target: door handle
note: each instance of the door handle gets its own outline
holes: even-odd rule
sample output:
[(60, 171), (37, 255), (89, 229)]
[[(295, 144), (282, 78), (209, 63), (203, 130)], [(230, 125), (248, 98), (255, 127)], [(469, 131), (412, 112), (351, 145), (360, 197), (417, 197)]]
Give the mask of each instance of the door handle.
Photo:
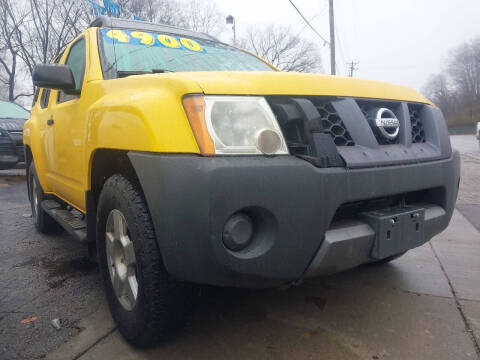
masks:
[(47, 125), (51, 126), (52, 125), (54, 124), (54, 119), (52, 118), (47, 120)]

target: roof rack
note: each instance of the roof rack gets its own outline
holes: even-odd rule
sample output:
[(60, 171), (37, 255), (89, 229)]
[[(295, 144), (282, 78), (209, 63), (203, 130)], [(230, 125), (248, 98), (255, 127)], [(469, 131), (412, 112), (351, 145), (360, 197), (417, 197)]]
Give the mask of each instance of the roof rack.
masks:
[(116, 28), (134, 30), (141, 30), (165, 33), (180, 35), (203, 39), (208, 40), (219, 41), (218, 39), (205, 33), (197, 32), (168, 25), (151, 23), (151, 22), (133, 20), (116, 18), (112, 18), (105, 16), (98, 16), (88, 27), (99, 27)]

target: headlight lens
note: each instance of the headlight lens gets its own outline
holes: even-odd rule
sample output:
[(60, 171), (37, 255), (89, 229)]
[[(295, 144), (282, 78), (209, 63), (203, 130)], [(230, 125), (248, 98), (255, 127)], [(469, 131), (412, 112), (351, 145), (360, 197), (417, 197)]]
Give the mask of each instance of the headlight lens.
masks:
[(195, 101), (191, 96), (184, 99), (184, 105), (201, 150), (210, 146), (203, 146), (199, 143), (204, 141), (205, 133), (201, 131), (203, 127), (193, 123), (192, 119), (197, 121), (201, 118), (205, 123), (214, 146), (215, 154), (237, 155), (242, 154), (265, 154), (269, 155), (288, 154), (287, 146), (277, 122), (266, 100), (262, 97), (232, 96), (204, 96), (205, 109), (203, 117), (188, 112), (192, 102), (200, 103), (197, 96)]

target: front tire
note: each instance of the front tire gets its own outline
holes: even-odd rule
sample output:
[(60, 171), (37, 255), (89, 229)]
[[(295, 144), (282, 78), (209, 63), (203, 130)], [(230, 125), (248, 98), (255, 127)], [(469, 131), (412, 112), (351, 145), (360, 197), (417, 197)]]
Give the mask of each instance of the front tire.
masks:
[(184, 327), (191, 317), (193, 306), (193, 289), (191, 285), (179, 282), (170, 277), (164, 266), (158, 246), (151, 218), (141, 192), (123, 175), (115, 174), (106, 181), (99, 197), (97, 214), (97, 248), (100, 270), (108, 303), (113, 317), (122, 335), (132, 344), (139, 347), (147, 347), (176, 333)]

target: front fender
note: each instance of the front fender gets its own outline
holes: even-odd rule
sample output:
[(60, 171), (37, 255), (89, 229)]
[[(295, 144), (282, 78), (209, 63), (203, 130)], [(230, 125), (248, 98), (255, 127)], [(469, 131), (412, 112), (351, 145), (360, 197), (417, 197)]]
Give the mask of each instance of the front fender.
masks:
[(91, 176), (90, 172), (94, 153), (98, 149), (113, 149), (145, 152), (168, 153), (199, 153), (199, 149), (182, 105), (182, 98), (183, 94), (163, 88), (143, 88), (139, 90), (127, 89), (108, 93), (91, 105), (87, 113), (86, 130), (86, 153), (90, 171), (88, 175), (87, 184), (90, 183)]
[(131, 90), (126, 90), (104, 96), (90, 107), (87, 117), (87, 134), (86, 141), (89, 148), (104, 148), (143, 151), (149, 152), (198, 153), (199, 150), (182, 105), (181, 96), (162, 89), (142, 89), (139, 93)]
[(42, 188), (46, 192), (51, 192), (52, 190), (51, 184), (48, 180), (47, 174), (48, 166), (44, 151), (45, 137), (45, 129), (41, 129), (39, 122), (41, 121), (37, 118), (36, 109), (32, 109), (30, 118), (25, 122), (23, 130), (23, 142), (25, 147), (29, 147), (32, 154), (33, 160), (37, 174), (38, 179)]

